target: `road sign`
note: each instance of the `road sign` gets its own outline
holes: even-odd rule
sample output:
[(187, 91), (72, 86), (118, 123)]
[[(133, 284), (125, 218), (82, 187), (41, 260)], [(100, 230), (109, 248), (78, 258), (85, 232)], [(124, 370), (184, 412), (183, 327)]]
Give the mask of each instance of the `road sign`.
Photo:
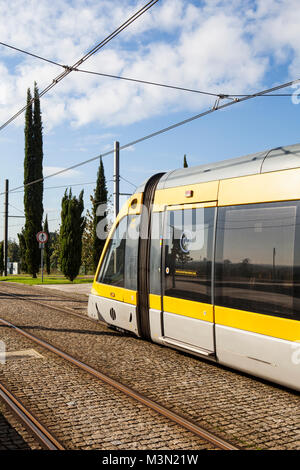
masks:
[(37, 240), (40, 244), (43, 244), (47, 242), (48, 240), (48, 234), (46, 232), (42, 231), (41, 231), (39, 232), (38, 232), (36, 236)]
[(36, 236), (37, 240), (39, 243), (39, 247), (41, 250), (41, 265), (42, 283), (43, 281), (43, 273), (44, 255), (44, 245), (48, 240), (48, 234), (45, 232), (43, 231), (39, 231)]

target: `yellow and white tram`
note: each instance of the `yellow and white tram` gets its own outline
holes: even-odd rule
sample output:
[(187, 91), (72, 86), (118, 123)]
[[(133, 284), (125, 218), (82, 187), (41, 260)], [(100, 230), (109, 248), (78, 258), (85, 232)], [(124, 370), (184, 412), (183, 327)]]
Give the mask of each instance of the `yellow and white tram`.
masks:
[(143, 338), (209, 359), (300, 391), (300, 143), (209, 165), (180, 169), (155, 175), (139, 188), (121, 210), (110, 232), (101, 257), (89, 299), (89, 315), (119, 329), (129, 331)]

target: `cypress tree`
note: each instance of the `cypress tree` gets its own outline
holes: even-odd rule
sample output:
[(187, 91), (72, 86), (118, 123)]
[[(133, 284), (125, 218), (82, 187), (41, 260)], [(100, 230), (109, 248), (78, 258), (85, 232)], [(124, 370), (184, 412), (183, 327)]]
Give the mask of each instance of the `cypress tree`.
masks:
[(27, 273), (26, 258), (26, 246), (24, 234), (24, 227), (21, 232), (22, 233), (18, 233), (19, 244), (20, 252), (20, 270), (23, 272)]
[(4, 271), (4, 244), (3, 240), (0, 244), (0, 275), (2, 275)]
[(47, 233), (48, 237), (48, 241), (45, 243), (44, 248), (44, 263), (46, 267), (47, 274), (49, 275), (50, 273), (51, 263), (50, 259), (51, 255), (50, 242), (50, 237), (48, 225), (48, 219), (46, 214), (43, 231)]
[(18, 244), (13, 240), (9, 239), (8, 242), (8, 258), (9, 258), (11, 262), (19, 262), (20, 260), (20, 249)]
[(50, 246), (50, 267), (55, 270), (59, 269), (60, 268), (59, 263), (59, 255), (60, 251), (59, 240), (59, 233), (60, 232), (56, 231), (51, 233)]
[[(40, 104), (39, 93), (36, 82), (34, 82), (34, 104), (33, 123), (34, 143), (35, 155), (36, 159), (35, 163), (36, 173), (36, 179), (43, 179), (43, 145), (42, 126), (41, 111)], [(37, 196), (36, 201), (37, 203), (36, 210), (38, 210), (38, 216), (40, 220), (40, 224), (42, 224), (43, 214), (43, 181), (35, 184)]]
[(186, 160), (186, 155), (184, 155), (184, 158), (183, 167), (186, 168), (188, 167), (187, 158)]
[(29, 88), (27, 92), (27, 103), (28, 105), (25, 116), (25, 148), (24, 171), (24, 210), (26, 218), (24, 236), (26, 247), (25, 260), (27, 268), (27, 272), (34, 278), (39, 270), (40, 258), (40, 251), (38, 243), (36, 239), (36, 235), (42, 228), (43, 206), (43, 182), (36, 183), (32, 185), (26, 186), (27, 183), (43, 178), (42, 166), (43, 160), (42, 127), (39, 96), (37, 87), (35, 82), (34, 89), (34, 111), (32, 115), (31, 93)]
[(78, 275), (81, 264), (82, 244), (82, 237), (85, 225), (85, 219), (82, 214), (84, 208), (83, 199), (83, 189), (81, 192), (78, 199), (74, 196), (73, 198), (71, 188), (68, 195), (66, 189), (62, 202), (61, 220), (60, 235), (59, 239), (60, 243), (60, 259), (59, 259), (61, 270), (67, 279), (73, 281), (76, 277)]
[(93, 216), (88, 209), (85, 216), (85, 221), (86, 221), (82, 239), (82, 265), (84, 268), (84, 274), (88, 274), (90, 271), (94, 272), (93, 251), (91, 248), (93, 245), (93, 239), (94, 241), (93, 234), (94, 223)]
[(94, 196), (91, 196), (91, 200), (93, 204), (93, 260), (94, 270), (96, 270), (99, 262), (100, 256), (102, 252), (105, 242), (105, 240), (99, 238), (96, 233), (96, 229), (99, 222), (105, 221), (107, 215), (97, 215), (97, 208), (101, 205), (107, 205), (108, 192), (107, 189), (103, 163), (100, 157), (100, 163), (97, 176), (97, 180), (96, 187), (94, 191)]

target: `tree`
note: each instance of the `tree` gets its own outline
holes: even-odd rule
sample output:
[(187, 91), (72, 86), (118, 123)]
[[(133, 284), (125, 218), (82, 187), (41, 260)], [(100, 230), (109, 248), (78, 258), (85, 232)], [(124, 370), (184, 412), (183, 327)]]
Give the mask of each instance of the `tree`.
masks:
[(187, 158), (186, 160), (186, 155), (184, 155), (184, 158), (183, 167), (186, 168), (188, 167)]
[[(34, 279), (39, 270), (40, 258), (40, 252), (38, 243), (36, 239), (36, 235), (42, 228), (43, 206), (43, 173), (42, 169), (43, 159), (42, 126), (39, 96), (36, 82), (34, 85), (34, 110), (32, 115), (32, 101), (30, 89), (27, 92), (27, 106), (25, 117), (25, 147), (24, 170), (24, 210), (26, 219), (25, 223), (24, 236), (26, 246), (25, 259), (27, 270)], [(38, 180), (42, 180), (34, 184), (26, 186), (29, 183)]]
[(68, 195), (66, 190), (62, 200), (61, 223), (59, 240), (60, 246), (60, 257), (59, 259), (61, 270), (67, 279), (73, 281), (78, 274), (81, 265), (82, 245), (82, 238), (85, 225), (85, 219), (82, 214), (84, 208), (83, 199), (83, 189), (81, 192), (78, 199), (74, 196), (73, 198), (71, 188)]
[(24, 234), (24, 227), (21, 232), (22, 233), (18, 233), (19, 244), (20, 262), (20, 270), (23, 272), (27, 273), (26, 256), (26, 244)]
[(2, 275), (4, 271), (4, 242), (2, 242), (4, 241), (0, 242), (0, 275)]
[(18, 244), (13, 240), (9, 239), (8, 242), (8, 257), (11, 263), (12, 262), (19, 262), (20, 260), (20, 249)]
[(50, 259), (51, 255), (50, 242), (51, 244), (49, 231), (48, 224), (48, 219), (46, 214), (43, 231), (47, 233), (48, 237), (48, 241), (45, 243), (44, 248), (44, 261), (46, 268), (47, 273), (49, 276), (50, 272), (50, 267), (51, 263)]
[[(91, 200), (93, 204), (93, 238), (92, 236), (93, 248), (92, 250), (93, 254), (93, 266), (95, 271), (98, 265), (100, 256), (102, 252), (105, 242), (105, 240), (98, 237), (96, 231), (97, 226), (100, 221), (104, 225), (106, 221), (106, 215), (105, 213), (108, 200), (108, 193), (107, 189), (103, 163), (100, 157), (100, 163), (97, 176), (97, 180), (96, 187), (94, 191), (94, 196), (91, 196)], [(101, 215), (97, 215), (97, 210), (101, 209)], [(101, 204), (101, 208), (99, 207)]]
[(49, 245), (50, 249), (50, 265), (51, 269), (55, 269), (56, 270), (60, 268), (59, 263), (60, 252), (59, 237), (59, 233), (60, 232), (56, 231), (50, 233), (50, 241)]
[(94, 221), (92, 216), (89, 210), (87, 210), (85, 219), (86, 219), (85, 229), (84, 230), (82, 240), (82, 264), (84, 268), (84, 273), (86, 274), (90, 271), (94, 270), (93, 250), (91, 250), (91, 246), (93, 246), (94, 234)]

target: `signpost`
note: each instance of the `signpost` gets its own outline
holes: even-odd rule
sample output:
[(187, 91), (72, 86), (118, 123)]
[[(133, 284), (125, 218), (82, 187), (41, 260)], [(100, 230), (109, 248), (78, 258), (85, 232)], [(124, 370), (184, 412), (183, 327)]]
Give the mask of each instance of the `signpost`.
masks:
[(42, 283), (43, 281), (43, 273), (44, 249), (44, 245), (48, 240), (48, 235), (46, 232), (42, 231), (39, 231), (36, 236), (37, 240), (39, 243), (39, 247), (41, 250), (41, 265)]

